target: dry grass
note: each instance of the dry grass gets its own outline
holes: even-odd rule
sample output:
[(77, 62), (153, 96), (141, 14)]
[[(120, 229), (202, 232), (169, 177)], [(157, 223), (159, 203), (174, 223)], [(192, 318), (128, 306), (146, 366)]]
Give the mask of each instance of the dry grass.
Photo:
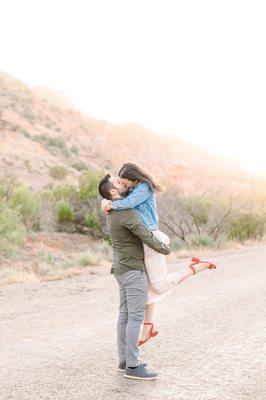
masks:
[(40, 277), (39, 279), (38, 275), (33, 272), (31, 272), (19, 269), (15, 267), (8, 267), (10, 268), (5, 268), (1, 270), (0, 271), (0, 285), (12, 284), (16, 283), (31, 282), (40, 282)]
[(262, 244), (266, 244), (266, 235), (260, 241), (256, 240), (248, 240), (242, 243), (234, 241), (227, 241), (222, 244), (219, 248), (213, 247), (203, 247), (189, 248), (185, 248), (175, 251), (171, 252), (171, 254), (167, 257), (170, 262), (179, 258), (186, 258), (194, 256), (204, 257), (207, 256), (213, 257), (220, 251), (231, 250), (235, 250), (246, 249), (244, 248)]
[(108, 265), (111, 260), (111, 248), (105, 241), (93, 242), (81, 235), (55, 234), (48, 234), (40, 233), (34, 235), (26, 242), (24, 246), (15, 256), (2, 259), (2, 266), (0, 269), (0, 285), (4, 285), (25, 282), (38, 282), (63, 279), (78, 275), (85, 270), (89, 270), (93, 266), (101, 266)]
[[(13, 260), (3, 266), (0, 270), (0, 285), (4, 285), (27, 282), (38, 282), (60, 280), (78, 275), (91, 269), (91, 266), (109, 266), (111, 261), (111, 247), (105, 242), (98, 242), (90, 243), (84, 251), (84, 243), (80, 243), (84, 238), (77, 236), (62, 234), (57, 234), (45, 236), (42, 232), (25, 246), (26, 250), (22, 257), (19, 255), (19, 260)], [(196, 256), (201, 257), (214, 257), (219, 251), (244, 249), (248, 246), (253, 246), (266, 243), (266, 237), (261, 241), (246, 241), (245, 243), (233, 242), (225, 242), (221, 248), (217, 249), (202, 247), (183, 249), (172, 252), (167, 258), (168, 263), (174, 262), (174, 260)], [(67, 242), (71, 240), (72, 246)]]

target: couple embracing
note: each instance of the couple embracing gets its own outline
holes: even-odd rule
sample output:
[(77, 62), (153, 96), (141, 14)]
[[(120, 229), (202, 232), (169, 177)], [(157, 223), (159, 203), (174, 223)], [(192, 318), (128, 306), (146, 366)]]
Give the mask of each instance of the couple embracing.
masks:
[(112, 265), (111, 272), (117, 280), (119, 288), (119, 314), (117, 324), (117, 339), (119, 363), (118, 370), (124, 373), (125, 378), (148, 380), (156, 379), (158, 374), (147, 369), (147, 364), (139, 362), (139, 347), (147, 342), (151, 337), (155, 337), (158, 333), (153, 324), (153, 319), (155, 303), (159, 301), (187, 278), (203, 270), (217, 268), (211, 263), (194, 258), (188, 267), (173, 273), (167, 273), (166, 255), (170, 253), (168, 236), (158, 229), (158, 217), (156, 201), (156, 193), (161, 193), (164, 189), (147, 171), (133, 163), (126, 163), (121, 168), (117, 176), (106, 175), (99, 183), (98, 190), (102, 198), (102, 209), (106, 214), (108, 230), (110, 235), (113, 249)]

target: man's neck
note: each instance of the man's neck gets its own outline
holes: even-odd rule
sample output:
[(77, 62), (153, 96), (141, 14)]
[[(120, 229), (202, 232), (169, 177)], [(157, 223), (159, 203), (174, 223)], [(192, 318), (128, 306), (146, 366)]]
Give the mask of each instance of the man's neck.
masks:
[(112, 198), (112, 200), (122, 199), (123, 198), (119, 195), (114, 195)]

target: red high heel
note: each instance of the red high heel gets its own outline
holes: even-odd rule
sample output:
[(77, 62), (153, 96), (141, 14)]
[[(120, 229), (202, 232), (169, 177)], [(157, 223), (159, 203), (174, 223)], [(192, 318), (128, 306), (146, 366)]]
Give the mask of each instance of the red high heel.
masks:
[(144, 340), (139, 339), (141, 340), (138, 341), (138, 346), (140, 346), (145, 343), (152, 337), (153, 337), (157, 336), (159, 332), (156, 330), (157, 331), (153, 331), (153, 323), (144, 323), (144, 325), (151, 325), (151, 326), (148, 338)]
[(208, 261), (205, 261), (201, 260), (198, 258), (193, 257), (192, 259), (191, 257), (191, 262), (193, 263), (189, 265), (189, 269), (190, 267), (193, 271), (195, 275), (196, 273), (195, 268), (192, 266), (197, 264), (200, 263), (208, 263), (210, 264), (208, 268), (209, 269), (216, 269), (217, 267), (212, 263)]

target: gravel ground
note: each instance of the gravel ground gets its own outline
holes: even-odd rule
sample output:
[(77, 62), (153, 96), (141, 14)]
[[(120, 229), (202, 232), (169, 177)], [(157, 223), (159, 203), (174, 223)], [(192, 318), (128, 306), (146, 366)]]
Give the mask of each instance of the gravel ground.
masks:
[[(265, 338), (265, 276), (266, 245), (261, 245), (234, 251), (219, 252), (210, 259), (218, 265), (218, 270), (208, 270), (190, 278), (179, 286), (158, 305), (156, 311), (156, 325), (161, 333), (142, 347), (140, 360), (148, 362), (150, 369), (159, 373), (158, 380), (147, 382), (127, 380), (117, 371), (116, 338), (116, 322), (118, 302), (117, 282), (109, 273), (109, 268), (95, 267), (89, 272), (66, 280), (39, 283), (16, 284), (0, 287), (0, 399), (29, 400), (49, 399), (54, 400), (122, 399), (207, 400), (261, 400), (266, 398), (265, 350), (263, 346)], [(169, 265), (169, 272), (182, 268), (187, 260)]]

